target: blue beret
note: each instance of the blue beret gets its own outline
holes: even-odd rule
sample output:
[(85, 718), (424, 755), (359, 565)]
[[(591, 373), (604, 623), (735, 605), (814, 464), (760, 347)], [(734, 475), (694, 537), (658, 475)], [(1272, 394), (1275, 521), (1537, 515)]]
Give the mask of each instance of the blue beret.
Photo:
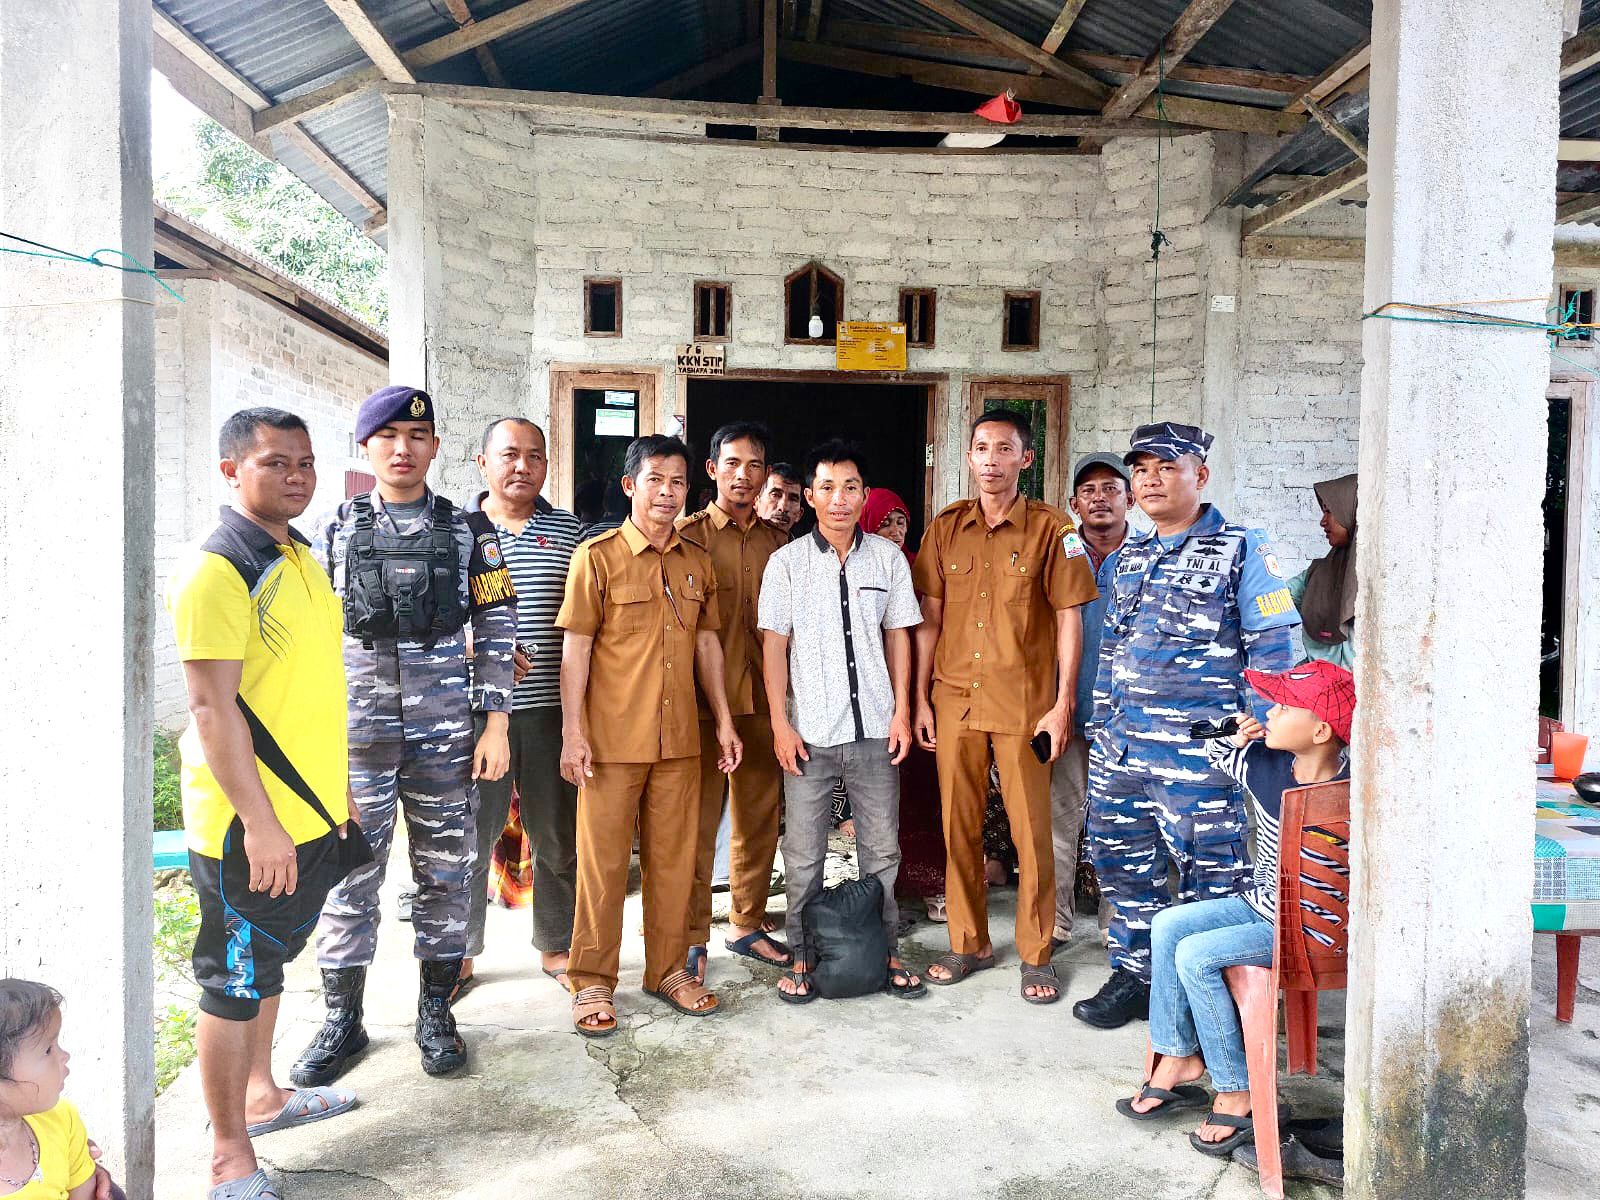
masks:
[(355, 439), (358, 444), (363, 444), (382, 427), (396, 421), (421, 421), (436, 422), (433, 402), (426, 392), (409, 385), (390, 385), (371, 394), (361, 404), (355, 424)]
[(1141, 425), (1133, 432), (1129, 451), (1124, 457), (1124, 462), (1131, 466), (1140, 455), (1151, 454), (1167, 461), (1174, 461), (1186, 454), (1194, 454), (1204, 462), (1214, 437), (1198, 427), (1170, 422), (1160, 422)]

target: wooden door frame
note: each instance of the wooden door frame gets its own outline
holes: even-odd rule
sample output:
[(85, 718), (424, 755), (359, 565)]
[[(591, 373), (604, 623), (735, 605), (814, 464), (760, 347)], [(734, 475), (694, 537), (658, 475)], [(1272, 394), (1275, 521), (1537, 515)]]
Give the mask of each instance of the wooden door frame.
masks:
[(551, 445), (555, 450), (550, 467), (552, 503), (570, 510), (573, 506), (575, 489), (573, 453), (575, 446), (575, 413), (574, 392), (578, 389), (609, 389), (635, 391), (638, 395), (638, 428), (641, 435), (661, 431), (658, 399), (663, 389), (665, 369), (658, 366), (567, 363), (552, 365), (550, 369), (550, 399)]
[[(935, 487), (943, 483), (942, 468), (949, 376), (943, 372), (868, 372), (813, 369), (739, 368), (726, 370), (723, 375), (705, 378), (782, 383), (822, 382), (827, 383), (912, 385), (926, 387), (926, 429), (923, 528), (943, 506)], [(689, 376), (678, 375), (675, 390), (675, 415), (686, 424)]]
[(1587, 562), (1600, 552), (1600, 529), (1589, 528), (1589, 489), (1600, 486), (1590, 470), (1600, 446), (1600, 400), (1595, 383), (1587, 378), (1553, 378), (1546, 392), (1546, 399), (1565, 398), (1569, 401), (1568, 461), (1561, 648), (1560, 720), (1568, 729), (1581, 728), (1593, 714), (1579, 711), (1590, 706), (1579, 702), (1585, 672), (1600, 662), (1600, 630), (1586, 629), (1581, 616), (1580, 598)]
[[(1044, 455), (1043, 482), (1046, 502), (1066, 509), (1070, 488), (1068, 460), (1071, 383), (1070, 376), (1064, 375), (989, 375), (969, 376), (964, 383), (964, 423), (957, 436), (964, 437), (981, 411), (984, 401), (993, 398), (1039, 399), (1046, 403), (1049, 416), (1043, 447), (1036, 443), (1035, 451)], [(963, 486), (967, 475), (964, 464), (961, 471)]]

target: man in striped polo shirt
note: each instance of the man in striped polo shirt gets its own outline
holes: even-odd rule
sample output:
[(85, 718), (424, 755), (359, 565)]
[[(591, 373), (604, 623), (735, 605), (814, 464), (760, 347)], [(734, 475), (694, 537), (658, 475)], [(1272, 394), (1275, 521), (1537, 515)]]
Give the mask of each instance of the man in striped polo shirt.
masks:
[(521, 819), (533, 856), (533, 944), (540, 950), (542, 970), (564, 986), (571, 941), (576, 875), (576, 789), (560, 777), (559, 762), (562, 742), (559, 679), (562, 640), (553, 624), (563, 598), (569, 562), (577, 543), (580, 522), (573, 513), (554, 507), (540, 495), (548, 470), (546, 438), (539, 426), (524, 418), (506, 417), (486, 428), (476, 462), (489, 488), (473, 497), (467, 508), (485, 513), (494, 524), (517, 594), (518, 671), (509, 730), (511, 768), (499, 781), (479, 781), (478, 852), (472, 880), (467, 955), (462, 981), (470, 980), (472, 959), (483, 952), (490, 854), (507, 822), (513, 785), (520, 799)]

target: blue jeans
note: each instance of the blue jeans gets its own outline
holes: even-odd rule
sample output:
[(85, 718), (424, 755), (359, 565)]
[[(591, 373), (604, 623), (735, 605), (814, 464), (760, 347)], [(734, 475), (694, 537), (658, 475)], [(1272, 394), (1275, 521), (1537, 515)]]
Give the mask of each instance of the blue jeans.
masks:
[(1235, 965), (1270, 966), (1274, 952), (1274, 928), (1238, 895), (1168, 907), (1155, 915), (1151, 930), (1152, 971), (1149, 1020), (1152, 1049), (1169, 1057), (1202, 1054), (1216, 1090), (1224, 1092), (1248, 1091), (1249, 1079), (1240, 1019), (1221, 972)]

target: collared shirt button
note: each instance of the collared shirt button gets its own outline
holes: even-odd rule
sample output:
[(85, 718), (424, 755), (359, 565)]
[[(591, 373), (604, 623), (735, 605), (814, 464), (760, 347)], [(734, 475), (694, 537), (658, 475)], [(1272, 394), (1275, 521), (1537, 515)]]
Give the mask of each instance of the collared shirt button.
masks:
[(977, 659), (981, 659), (981, 652), (974, 652), (973, 658)]
[(669, 660), (664, 664), (666, 669), (671, 669), (673, 664)]
[(990, 567), (990, 563), (986, 562), (983, 565), (984, 570), (988, 570)]
[(987, 598), (987, 592), (980, 592), (980, 598)]
[(973, 681), (972, 685), (971, 685), (974, 690), (979, 689), (980, 685), (979, 681)]
[(976, 624), (978, 629), (982, 629), (984, 626), (984, 622), (978, 621)]
[(664, 699), (663, 704), (665, 706), (670, 706), (670, 697)]

